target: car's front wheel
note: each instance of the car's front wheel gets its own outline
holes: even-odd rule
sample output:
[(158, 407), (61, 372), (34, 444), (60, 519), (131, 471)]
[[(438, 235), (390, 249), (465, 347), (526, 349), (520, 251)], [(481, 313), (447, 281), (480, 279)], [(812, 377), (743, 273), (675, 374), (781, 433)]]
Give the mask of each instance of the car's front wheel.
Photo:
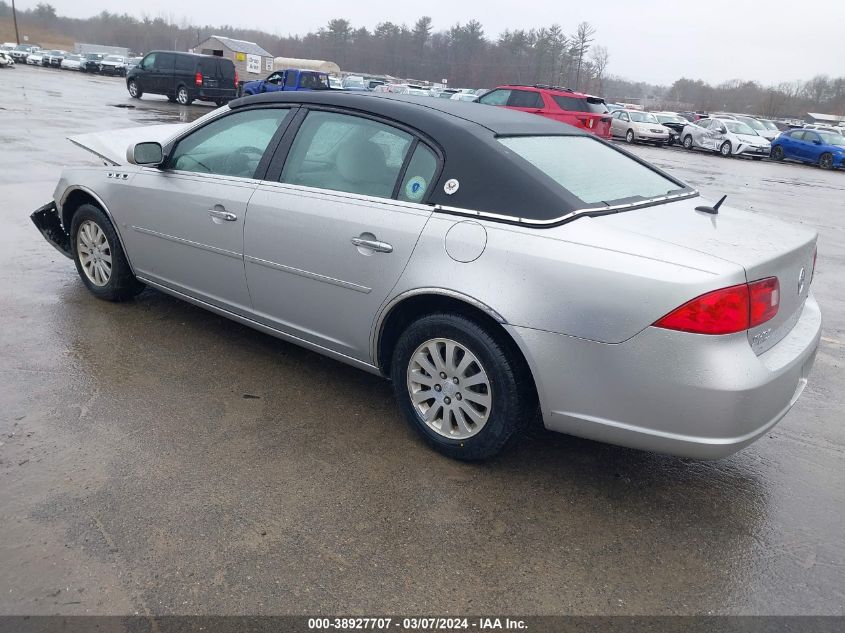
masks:
[(773, 160), (780, 161), (784, 159), (785, 155), (784, 151), (782, 147), (778, 145), (773, 148), (771, 152), (771, 157)]
[(177, 89), (176, 98), (177, 103), (184, 106), (190, 105), (193, 101), (188, 92), (187, 88), (183, 85)]
[(127, 86), (130, 97), (138, 99), (142, 97), (143, 93), (137, 81), (133, 79), (129, 81)]
[(417, 320), (402, 333), (393, 351), (391, 373), (396, 396), (408, 422), (427, 443), (443, 454), (460, 460), (482, 460), (496, 455), (531, 417), (535, 410), (532, 387), (524, 363), (500, 341), (477, 323), (462, 316), (451, 314), (433, 314)]
[(635, 139), (634, 131), (629, 129), (626, 134), (626, 142), (630, 143), (634, 143)]
[(730, 141), (725, 141), (719, 148), (719, 152), (722, 157), (727, 158), (731, 157), (732, 153), (732, 147)]
[(693, 149), (693, 139), (691, 135), (686, 135), (688, 136), (685, 136), (682, 143), (684, 148), (689, 150)]
[(833, 164), (834, 162), (832, 153), (825, 153), (820, 156), (819, 162), (819, 166), (823, 169), (829, 170), (833, 168)]
[(71, 252), (78, 272), (83, 282), (91, 293), (102, 299), (116, 302), (126, 300), (136, 295), (144, 289), (144, 284), (137, 280), (130, 268), (116, 233), (109, 219), (101, 209), (91, 204), (84, 204), (74, 213), (71, 225)]

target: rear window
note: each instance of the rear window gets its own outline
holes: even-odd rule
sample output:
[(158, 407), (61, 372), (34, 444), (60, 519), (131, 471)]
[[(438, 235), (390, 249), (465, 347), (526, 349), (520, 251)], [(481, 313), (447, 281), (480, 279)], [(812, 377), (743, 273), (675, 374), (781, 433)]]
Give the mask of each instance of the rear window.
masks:
[(568, 111), (579, 112), (602, 113), (607, 113), (608, 109), (605, 104), (601, 99), (573, 97), (555, 95), (551, 95), (553, 99), (561, 109)]
[(647, 199), (665, 195), (670, 192), (684, 189), (682, 185), (590, 136), (529, 136), (525, 137), (503, 137), (498, 139), (502, 144), (533, 165), (587, 205), (611, 204), (632, 199)]
[(235, 67), (232, 61), (225, 59), (218, 59), (217, 61), (219, 65), (219, 75), (222, 79), (227, 80), (234, 80), (235, 74)]

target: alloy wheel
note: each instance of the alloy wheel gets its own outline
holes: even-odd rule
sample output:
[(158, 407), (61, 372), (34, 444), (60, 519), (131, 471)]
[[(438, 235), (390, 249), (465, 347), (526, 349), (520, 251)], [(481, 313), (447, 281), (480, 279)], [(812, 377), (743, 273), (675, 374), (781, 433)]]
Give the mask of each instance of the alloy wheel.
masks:
[(91, 220), (85, 220), (79, 227), (77, 234), (76, 249), (82, 268), (89, 281), (99, 287), (106, 286), (111, 278), (112, 270), (112, 251), (105, 233), (97, 223)]
[(132, 81), (129, 84), (129, 90), (128, 90), (131, 97), (136, 97), (138, 92), (137, 86), (136, 82)]
[(177, 93), (177, 102), (181, 105), (186, 105), (188, 100), (188, 95), (187, 91), (184, 87), (180, 87)]
[(831, 169), (833, 165), (833, 157), (830, 153), (826, 153), (821, 156), (819, 164), (822, 169)]
[(436, 433), (449, 439), (465, 440), (478, 434), (490, 418), (492, 403), (492, 392), (490, 380), (486, 371), (477, 357), (465, 346), (451, 339), (435, 338), (423, 342), (410, 357), (406, 373), (408, 394), (415, 410), (426, 425)]

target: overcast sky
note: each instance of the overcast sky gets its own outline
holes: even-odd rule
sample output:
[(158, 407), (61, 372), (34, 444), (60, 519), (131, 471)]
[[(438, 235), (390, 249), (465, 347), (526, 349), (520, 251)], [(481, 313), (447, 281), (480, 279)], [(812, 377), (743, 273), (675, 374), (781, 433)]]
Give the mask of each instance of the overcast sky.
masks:
[[(491, 39), (506, 29), (539, 27), (557, 23), (570, 34), (579, 22), (588, 21), (597, 28), (596, 42), (606, 46), (610, 55), (609, 73), (636, 80), (667, 84), (682, 76), (718, 83), (732, 78), (753, 79), (766, 84), (810, 78), (816, 74), (845, 75), (845, 0), (816, 0), (811, 19), (795, 0), (709, 0), (700, 3), (678, 0), (603, 0), (599, 2), (550, 0), (522, 2), (499, 0), (429, 0), (417, 4), (390, 0), (310, 0), (306, 2), (235, 2), (228, 0), (145, 0), (131, 3), (100, 0), (44, 0), (53, 4), (59, 14), (83, 18), (106, 9), (135, 15), (166, 16), (177, 22), (187, 19), (190, 23), (258, 28), (280, 34), (302, 34), (325, 25), (329, 19), (339, 16), (350, 20), (355, 27), (365, 26), (370, 29), (383, 20), (412, 25), (420, 15), (431, 15), (435, 30), (444, 30), (458, 22), (479, 19)], [(37, 0), (18, 0), (19, 8), (34, 7)]]

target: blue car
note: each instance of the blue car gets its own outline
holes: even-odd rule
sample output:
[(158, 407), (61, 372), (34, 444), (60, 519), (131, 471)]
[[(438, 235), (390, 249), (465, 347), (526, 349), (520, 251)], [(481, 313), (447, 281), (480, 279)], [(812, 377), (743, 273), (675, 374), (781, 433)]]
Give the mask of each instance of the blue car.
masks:
[(248, 82), (243, 86), (243, 94), (252, 95), (268, 92), (284, 91), (319, 90), (329, 89), (329, 78), (327, 73), (295, 69), (287, 69), (282, 71), (275, 71), (265, 79)]
[(822, 169), (845, 168), (845, 137), (837, 133), (822, 130), (802, 129), (797, 129), (781, 133), (772, 143), (771, 158), (775, 160), (790, 159), (819, 165)]

